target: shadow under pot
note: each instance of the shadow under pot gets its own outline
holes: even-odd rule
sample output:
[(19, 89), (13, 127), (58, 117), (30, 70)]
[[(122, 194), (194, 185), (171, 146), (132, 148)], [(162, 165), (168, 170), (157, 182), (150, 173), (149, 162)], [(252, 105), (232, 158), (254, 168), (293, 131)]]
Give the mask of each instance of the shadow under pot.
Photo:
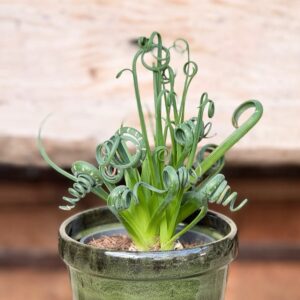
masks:
[(211, 211), (190, 231), (181, 237), (180, 242), (200, 242), (200, 246), (181, 250), (141, 252), (104, 250), (86, 244), (93, 238), (98, 238), (102, 235), (113, 235), (126, 232), (121, 225), (107, 207), (101, 207), (82, 212), (71, 217), (62, 223), (59, 232), (59, 254), (68, 267), (72, 286), (73, 300), (166, 300), (170, 299), (187, 300), (197, 299), (204, 300), (219, 300), (224, 298), (229, 263), (236, 257), (238, 245), (236, 225), (232, 220), (221, 214)]

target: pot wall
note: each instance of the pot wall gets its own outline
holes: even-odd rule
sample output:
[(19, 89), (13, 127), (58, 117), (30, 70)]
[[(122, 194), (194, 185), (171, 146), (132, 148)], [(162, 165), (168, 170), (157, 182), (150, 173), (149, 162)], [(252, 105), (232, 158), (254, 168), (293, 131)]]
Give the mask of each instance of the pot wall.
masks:
[(226, 266), (205, 274), (196, 275), (190, 278), (166, 279), (141, 281), (135, 280), (118, 280), (100, 277), (80, 272), (72, 268), (70, 270), (73, 293), (73, 300), (124, 300), (166, 300), (170, 299), (183, 300), (190, 300), (194, 299), (205, 300), (216, 300), (223, 299), (226, 285), (227, 273), (228, 267)]
[(195, 248), (174, 251), (148, 252), (105, 251), (77, 242), (84, 236), (116, 222), (115, 216), (106, 208), (96, 208), (76, 215), (68, 219), (60, 227), (59, 252), (69, 269), (73, 293), (73, 300), (144, 300), (191, 299), (216, 300), (223, 299), (226, 285), (228, 265), (237, 255), (237, 232), (235, 224), (227, 217), (210, 211), (202, 221), (199, 228), (213, 228), (214, 241)]

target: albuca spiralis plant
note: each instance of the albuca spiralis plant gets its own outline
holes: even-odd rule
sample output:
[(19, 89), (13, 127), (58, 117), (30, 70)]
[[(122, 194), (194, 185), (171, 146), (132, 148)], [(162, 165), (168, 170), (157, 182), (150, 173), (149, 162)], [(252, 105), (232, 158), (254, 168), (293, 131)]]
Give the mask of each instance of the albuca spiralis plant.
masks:
[[(236, 205), (237, 193), (231, 191), (224, 176), (220, 173), (224, 165), (224, 154), (248, 132), (261, 118), (263, 111), (261, 103), (255, 100), (246, 101), (236, 108), (232, 117), (232, 123), (235, 129), (220, 145), (211, 144), (203, 145), (197, 150), (199, 143), (208, 136), (212, 125), (206, 118), (211, 119), (214, 115), (214, 103), (205, 92), (200, 98), (196, 116), (185, 120), (185, 107), (190, 85), (198, 70), (196, 63), (190, 59), (189, 43), (182, 39), (177, 39), (169, 49), (163, 45), (160, 34), (154, 31), (149, 38), (142, 37), (138, 39), (139, 49), (135, 55), (130, 69), (124, 69), (117, 74), (117, 78), (127, 71), (132, 77), (135, 96), (140, 123), (141, 132), (134, 128), (121, 126), (111, 138), (97, 146), (96, 153), (97, 167), (85, 161), (78, 161), (73, 164), (70, 173), (57, 166), (48, 156), (42, 144), (40, 128), (38, 140), (40, 152), (45, 161), (57, 171), (74, 182), (73, 187), (69, 189), (70, 197), (62, 197), (68, 204), (59, 208), (66, 210), (72, 209), (78, 201), (91, 192), (104, 199), (112, 212), (124, 226), (138, 250), (171, 250), (178, 239), (201, 220), (207, 212), (209, 203), (215, 203), (229, 206), (231, 211), (237, 211), (247, 203), (246, 199)], [(138, 62), (153, 74), (154, 107), (155, 111), (154, 145), (151, 149), (140, 92), (137, 68)], [(183, 67), (184, 79), (182, 95), (178, 95), (174, 90), (176, 75), (170, 64), (172, 50), (186, 54), (187, 60)], [(177, 226), (193, 213), (197, 216), (180, 231), (176, 230)], [(240, 117), (247, 109), (255, 109), (250, 117), (242, 124), (238, 123)], [(153, 62), (149, 63), (149, 56)]]

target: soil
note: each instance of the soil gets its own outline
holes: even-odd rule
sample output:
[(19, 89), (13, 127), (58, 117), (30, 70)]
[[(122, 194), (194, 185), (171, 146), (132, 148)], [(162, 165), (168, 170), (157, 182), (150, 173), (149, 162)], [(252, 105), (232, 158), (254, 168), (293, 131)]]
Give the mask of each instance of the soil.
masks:
[[(88, 244), (92, 246), (96, 247), (100, 249), (112, 250), (125, 251), (138, 251), (138, 250), (134, 245), (131, 239), (126, 235), (115, 235), (111, 236), (103, 236), (97, 239), (95, 239), (91, 240)], [(177, 241), (174, 246), (174, 250), (179, 250), (183, 249), (192, 248), (200, 245), (202, 243), (196, 242), (198, 243), (183, 243), (179, 241)], [(151, 251), (159, 251), (159, 244), (152, 248)]]

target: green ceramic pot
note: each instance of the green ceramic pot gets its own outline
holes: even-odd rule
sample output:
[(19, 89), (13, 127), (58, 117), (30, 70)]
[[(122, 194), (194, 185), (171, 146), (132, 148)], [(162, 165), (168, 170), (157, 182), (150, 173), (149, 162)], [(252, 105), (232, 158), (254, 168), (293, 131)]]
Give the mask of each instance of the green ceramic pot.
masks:
[(223, 299), (225, 290), (229, 263), (236, 257), (238, 244), (237, 239), (237, 228), (233, 221), (221, 214), (209, 211), (207, 215), (193, 230), (182, 239), (199, 239), (205, 241), (203, 245), (193, 248), (181, 250), (154, 252), (142, 252), (114, 251), (97, 249), (82, 242), (94, 235), (113, 234), (123, 229), (109, 209), (105, 207), (91, 209), (78, 214), (66, 220), (61, 226), (59, 232), (59, 253), (69, 269), (73, 293), (73, 300), (165, 300), (170, 299), (187, 300), (192, 299), (215, 300)]

